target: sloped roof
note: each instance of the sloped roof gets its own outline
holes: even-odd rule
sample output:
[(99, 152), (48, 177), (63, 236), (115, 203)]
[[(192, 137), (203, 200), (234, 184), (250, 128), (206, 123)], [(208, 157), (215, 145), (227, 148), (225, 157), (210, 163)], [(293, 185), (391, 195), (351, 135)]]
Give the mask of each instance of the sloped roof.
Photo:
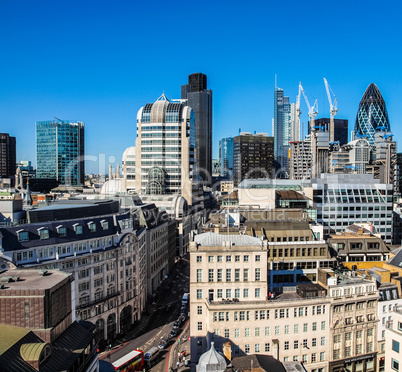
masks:
[(281, 362), (276, 359), (272, 356), (269, 355), (253, 354), (234, 358), (231, 362), (235, 370), (251, 370), (251, 364), (253, 369), (256, 368), (260, 368), (268, 372), (286, 372), (286, 371)]

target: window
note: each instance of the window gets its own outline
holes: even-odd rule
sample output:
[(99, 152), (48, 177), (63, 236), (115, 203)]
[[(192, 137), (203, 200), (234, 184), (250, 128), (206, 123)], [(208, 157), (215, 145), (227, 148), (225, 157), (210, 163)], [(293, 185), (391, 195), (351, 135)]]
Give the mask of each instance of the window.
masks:
[(345, 335), (345, 340), (348, 341), (352, 340), (352, 333), (350, 332), (346, 332)]
[(373, 336), (374, 334), (374, 328), (371, 328), (367, 329), (367, 336)]
[[(214, 269), (209, 269), (208, 272), (208, 280), (209, 282), (213, 282), (214, 280)], [(197, 271), (198, 273), (198, 270)]]
[(265, 327), (265, 336), (270, 336), (270, 327)]
[(197, 299), (201, 299), (202, 297), (202, 289), (197, 289)]
[(399, 353), (399, 342), (395, 341), (396, 340), (392, 340), (392, 350), (398, 353)]
[(41, 239), (49, 239), (49, 230), (46, 228), (42, 228), (38, 229), (38, 230), (40, 238)]
[(217, 262), (223, 262), (223, 257), (220, 255), (218, 255), (217, 258)]
[(248, 281), (249, 274), (249, 270), (248, 269), (244, 269), (243, 274), (243, 279), (244, 281)]
[(321, 346), (325, 346), (325, 342), (326, 344), (325, 339), (326, 341), (325, 336), (324, 336), (322, 337), (321, 338), (321, 343), (320, 341)]
[(326, 328), (326, 321), (321, 321), (321, 330), (325, 330)]
[(261, 277), (261, 272), (260, 268), (256, 268), (255, 271), (255, 281), (260, 281)]
[(320, 355), (320, 361), (325, 361), (325, 352), (321, 352)]
[(208, 262), (214, 262), (214, 256), (208, 256)]
[(239, 336), (240, 338), (240, 329), (239, 328), (235, 328), (234, 333), (234, 337), (238, 338)]
[(317, 339), (316, 338), (312, 338), (312, 347), (318, 346), (317, 345)]
[(284, 350), (289, 350), (290, 349), (289, 342), (290, 341), (285, 341), (284, 344)]
[(265, 347), (264, 348), (265, 352), (270, 352), (270, 343), (265, 343)]
[(231, 293), (231, 289), (226, 289), (226, 298), (231, 298), (232, 297)]
[(260, 255), (256, 255), (255, 257), (255, 261), (258, 262), (260, 262), (261, 258), (261, 256)]
[(76, 235), (81, 235), (83, 232), (83, 226), (78, 224), (75, 224), (73, 225), (74, 229)]
[(303, 326), (303, 332), (308, 332), (308, 323), (304, 323)]
[(197, 306), (197, 313), (198, 315), (202, 315), (202, 306), (198, 305), (200, 306)]
[(347, 346), (346, 348), (345, 346), (345, 357), (350, 357), (351, 355), (351, 346)]
[(341, 336), (339, 333), (338, 335), (334, 335), (334, 343), (340, 343), (341, 341)]
[(235, 255), (235, 262), (240, 262), (240, 255)]
[(202, 256), (197, 256), (196, 259), (197, 264), (198, 263), (202, 262)]
[(396, 371), (399, 371), (399, 361), (396, 360), (392, 358), (391, 361), (391, 368)]
[(302, 359), (303, 363), (307, 363), (307, 356), (305, 353), (303, 356), (302, 354)]
[(109, 222), (105, 220), (103, 220), (102, 219), (101, 224), (103, 230), (108, 230), (109, 226)]
[(294, 340), (294, 347), (293, 345), (294, 349), (298, 349), (299, 347), (299, 345), (298, 340)]
[(361, 354), (363, 350), (362, 345), (363, 344), (357, 344), (356, 347), (356, 354)]
[[(226, 281), (229, 282), (231, 281), (231, 269), (226, 269)], [(229, 255), (228, 257), (230, 257)]]
[(244, 255), (243, 259), (244, 257), (244, 262), (249, 262), (249, 256), (248, 255)]
[(224, 332), (224, 337), (229, 338), (230, 336), (230, 334), (229, 329), (225, 329)]
[(248, 290), (249, 289), (243, 289), (243, 296), (244, 298), (248, 298), (249, 295)]
[(238, 282), (240, 281), (240, 269), (235, 269), (235, 281)]
[(255, 288), (255, 296), (256, 298), (260, 297), (260, 288)]
[(303, 348), (308, 348), (308, 340), (307, 339), (303, 339)]
[(198, 322), (197, 325), (197, 329), (198, 331), (202, 331), (202, 322)]
[(284, 333), (287, 334), (291, 333), (290, 332), (289, 325), (285, 325), (284, 329)]
[(232, 256), (228, 255), (226, 257), (226, 262), (231, 262), (231, 257)]
[(367, 342), (367, 352), (372, 352), (373, 350), (373, 342)]
[(317, 331), (317, 322), (313, 322), (312, 325), (312, 331)]
[(275, 326), (275, 335), (279, 335), (280, 333), (280, 326)]
[(339, 359), (340, 357), (340, 349), (337, 349), (333, 350), (333, 359)]
[(255, 330), (255, 335), (256, 337), (260, 336), (260, 327), (256, 327)]
[(245, 353), (250, 353), (250, 344), (245, 344)]
[(311, 362), (316, 362), (317, 358), (316, 353), (312, 353), (311, 356)]
[(202, 282), (202, 269), (197, 269), (196, 276), (197, 274), (197, 282)]
[(91, 232), (96, 232), (96, 224), (94, 222), (90, 222), (88, 223), (88, 227), (90, 231)]
[(217, 269), (217, 281), (220, 282), (222, 281), (222, 269)]
[(296, 324), (294, 326), (294, 333), (297, 334), (299, 333), (299, 326), (300, 325)]
[(23, 231), (21, 230), (17, 232), (18, 237), (18, 241), (20, 242), (24, 242), (29, 241), (29, 235), (28, 231)]

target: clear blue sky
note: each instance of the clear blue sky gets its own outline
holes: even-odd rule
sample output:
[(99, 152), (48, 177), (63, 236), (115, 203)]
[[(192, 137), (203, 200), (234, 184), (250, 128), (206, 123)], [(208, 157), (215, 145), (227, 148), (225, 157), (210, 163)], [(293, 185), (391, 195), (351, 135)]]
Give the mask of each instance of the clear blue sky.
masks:
[[(401, 121), (399, 115), (402, 91), (401, 56), (401, 20), (402, 6), (399, 1), (344, 0), (340, 1), (313, 0), (305, 1), (143, 1), (139, 0), (81, 1), (70, 0), (42, 1), (0, 0), (0, 130), (17, 137), (17, 158), (35, 161), (35, 120), (49, 120), (53, 117), (84, 121), (86, 126), (86, 154), (96, 156), (103, 153), (120, 161), (124, 149), (135, 144), (137, 110), (146, 103), (153, 102), (164, 92), (170, 98), (180, 98), (180, 86), (186, 83), (188, 74), (199, 72), (207, 74), (209, 88), (213, 90), (213, 127), (214, 157), (217, 157), (219, 139), (224, 136), (236, 135), (240, 127), (243, 131), (272, 132), (274, 76), (278, 74), (278, 84), (294, 102), (300, 79), (311, 103), (318, 99), (319, 117), (330, 115), (323, 80), (325, 76), (338, 98), (338, 117), (349, 119), (349, 130), (353, 129), (358, 104), (367, 86), (372, 82), (377, 84), (386, 102), (393, 132), (397, 140), (402, 137)], [(97, 163), (88, 163), (87, 172), (98, 172)], [(307, 122), (307, 108), (302, 101), (303, 122)]]

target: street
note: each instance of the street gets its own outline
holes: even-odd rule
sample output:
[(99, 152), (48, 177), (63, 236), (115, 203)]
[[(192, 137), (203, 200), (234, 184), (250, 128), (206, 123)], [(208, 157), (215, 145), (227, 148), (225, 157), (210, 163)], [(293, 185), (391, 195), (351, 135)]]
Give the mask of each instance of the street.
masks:
[[(112, 363), (125, 355), (134, 349), (139, 349), (145, 352), (151, 348), (158, 345), (163, 337), (167, 337), (171, 331), (173, 324), (179, 316), (181, 301), (183, 294), (189, 291), (189, 262), (187, 257), (176, 263), (172, 270), (171, 274), (167, 281), (158, 292), (154, 299), (155, 305), (150, 305), (150, 315), (145, 315), (151, 318), (146, 327), (141, 335), (131, 340), (124, 342), (122, 339), (122, 344), (100, 355), (101, 360)], [(167, 371), (168, 367), (166, 364), (167, 355), (171, 346), (173, 345), (178, 336), (171, 339), (167, 347), (160, 351), (157, 361), (153, 363), (152, 368), (148, 371), (155, 372), (162, 372)], [(172, 305), (168, 312), (165, 310), (168, 305)], [(189, 320), (187, 316), (186, 322)]]

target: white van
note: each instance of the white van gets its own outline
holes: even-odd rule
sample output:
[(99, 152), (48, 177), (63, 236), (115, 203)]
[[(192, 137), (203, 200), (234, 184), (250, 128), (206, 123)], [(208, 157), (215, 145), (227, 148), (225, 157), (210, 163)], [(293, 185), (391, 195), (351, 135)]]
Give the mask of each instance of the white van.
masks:
[(158, 347), (153, 347), (147, 351), (144, 355), (144, 362), (147, 364), (151, 364), (158, 356), (160, 351)]

